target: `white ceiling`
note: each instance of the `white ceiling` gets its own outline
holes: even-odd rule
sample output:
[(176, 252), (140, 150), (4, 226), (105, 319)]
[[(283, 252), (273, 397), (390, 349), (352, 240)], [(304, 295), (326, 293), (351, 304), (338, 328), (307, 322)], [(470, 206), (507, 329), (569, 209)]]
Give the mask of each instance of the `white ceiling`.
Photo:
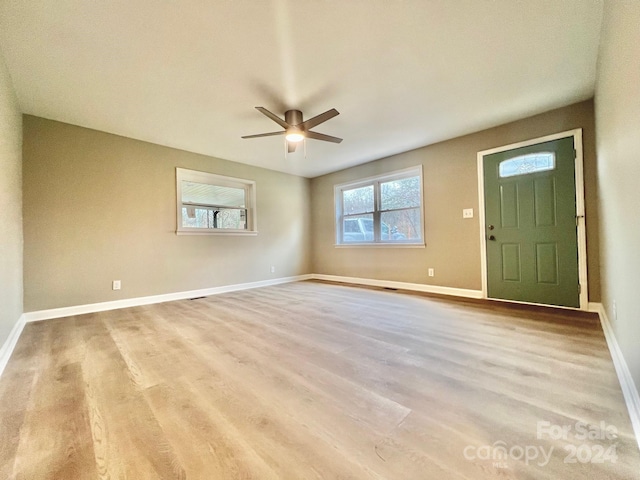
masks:
[[(203, 154), (312, 177), (514, 120), (592, 97), (594, 91), (596, 63), (603, 0), (211, 0), (207, 2), (192, 0), (0, 0), (0, 42), (23, 112)], [(341, 144), (307, 140), (306, 159), (302, 150), (285, 158), (282, 137), (241, 140), (242, 135), (277, 131), (280, 127), (254, 109), (260, 105), (282, 116), (287, 109), (301, 109), (306, 119), (335, 107), (341, 114), (313, 130), (345, 138)]]

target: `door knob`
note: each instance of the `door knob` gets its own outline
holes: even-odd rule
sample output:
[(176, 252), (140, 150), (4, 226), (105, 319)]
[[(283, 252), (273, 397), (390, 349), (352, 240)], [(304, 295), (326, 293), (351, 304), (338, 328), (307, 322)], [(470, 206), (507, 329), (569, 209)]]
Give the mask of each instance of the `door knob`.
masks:
[(495, 241), (496, 239), (494, 235), (491, 235), (487, 238), (491, 241)]

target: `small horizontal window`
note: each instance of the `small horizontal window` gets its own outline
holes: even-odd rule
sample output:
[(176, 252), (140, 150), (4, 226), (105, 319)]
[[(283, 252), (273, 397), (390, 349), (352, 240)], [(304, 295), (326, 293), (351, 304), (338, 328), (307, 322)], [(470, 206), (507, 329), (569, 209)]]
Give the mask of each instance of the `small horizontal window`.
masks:
[(177, 233), (248, 234), (256, 234), (255, 193), (255, 182), (246, 180), (178, 168), (176, 173), (177, 183)]
[(499, 165), (499, 175), (501, 178), (552, 170), (555, 169), (555, 153), (551, 152), (540, 152), (523, 155), (502, 161)]

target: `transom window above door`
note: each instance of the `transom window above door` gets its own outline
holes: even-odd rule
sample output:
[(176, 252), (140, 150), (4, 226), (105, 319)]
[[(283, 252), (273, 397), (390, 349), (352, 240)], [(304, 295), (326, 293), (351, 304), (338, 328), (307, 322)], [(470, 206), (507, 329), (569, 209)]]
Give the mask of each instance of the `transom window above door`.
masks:
[(555, 152), (538, 152), (518, 156), (504, 161), (500, 162), (499, 167), (499, 176), (502, 178), (551, 170), (555, 169)]

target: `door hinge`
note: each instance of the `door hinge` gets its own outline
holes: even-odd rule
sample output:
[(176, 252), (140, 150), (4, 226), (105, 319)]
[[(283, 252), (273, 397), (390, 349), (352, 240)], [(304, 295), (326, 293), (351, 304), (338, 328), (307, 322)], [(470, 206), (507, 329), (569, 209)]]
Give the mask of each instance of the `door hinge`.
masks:
[(578, 293), (581, 294), (581, 284), (578, 284)]
[(577, 157), (577, 151), (574, 147), (573, 151), (574, 155), (574, 159), (578, 158)]

